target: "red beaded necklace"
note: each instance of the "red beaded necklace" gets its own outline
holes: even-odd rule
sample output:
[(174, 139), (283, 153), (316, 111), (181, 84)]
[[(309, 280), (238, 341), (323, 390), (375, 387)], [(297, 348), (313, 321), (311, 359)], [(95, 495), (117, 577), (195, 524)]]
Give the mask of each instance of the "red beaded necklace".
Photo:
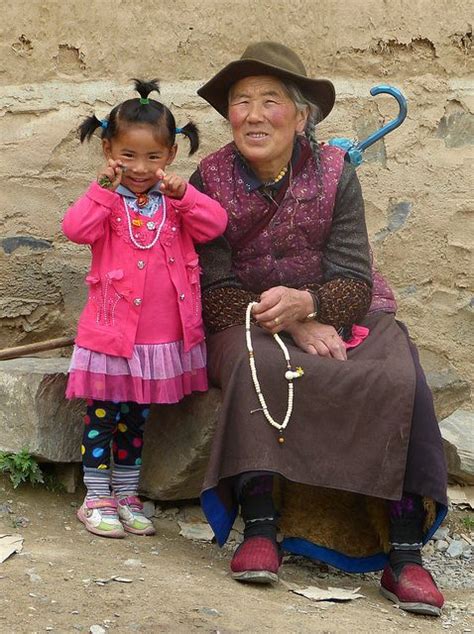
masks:
[(144, 193), (140, 193), (136, 195), (137, 205), (141, 208), (147, 205), (149, 201), (149, 197), (148, 194)]

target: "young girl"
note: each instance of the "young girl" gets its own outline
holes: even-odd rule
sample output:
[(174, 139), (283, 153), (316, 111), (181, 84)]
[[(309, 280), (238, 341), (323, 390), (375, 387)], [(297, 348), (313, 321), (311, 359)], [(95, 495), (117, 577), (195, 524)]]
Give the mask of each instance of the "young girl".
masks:
[[(106, 121), (90, 116), (79, 127), (81, 141), (89, 140), (96, 129), (101, 127), (103, 151), (107, 163), (85, 194), (66, 212), (62, 230), (71, 241), (91, 246), (92, 262), (86, 281), (89, 287), (88, 301), (81, 315), (70, 367), (66, 397), (88, 399), (82, 450), (86, 496), (77, 516), (89, 531), (100, 536), (125, 537), (125, 531), (141, 535), (155, 534), (153, 524), (143, 515), (143, 507), (137, 495), (144, 430), (150, 403), (173, 403), (195, 390), (207, 390), (205, 343), (201, 314), (198, 258), (193, 243), (207, 242), (224, 232), (228, 216), (219, 204), (199, 192), (177, 175), (165, 173), (176, 154), (175, 134), (180, 132), (190, 140), (191, 154), (198, 148), (198, 130), (192, 122), (177, 130), (174, 117), (165, 105), (147, 97), (152, 90), (159, 92), (158, 82), (134, 81), (140, 98), (129, 99), (113, 108)], [(113, 470), (110, 461), (111, 445), (113, 454)]]

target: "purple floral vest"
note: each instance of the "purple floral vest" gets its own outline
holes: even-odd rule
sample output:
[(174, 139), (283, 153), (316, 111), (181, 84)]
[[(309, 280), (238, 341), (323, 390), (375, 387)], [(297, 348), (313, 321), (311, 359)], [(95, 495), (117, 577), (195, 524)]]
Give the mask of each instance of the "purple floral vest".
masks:
[[(247, 192), (237, 164), (234, 144), (230, 143), (204, 159), (200, 164), (200, 171), (206, 193), (221, 204), (227, 210), (229, 221), (225, 235), (231, 246), (234, 273), (245, 288), (258, 293), (274, 286), (281, 285), (298, 288), (310, 283), (323, 283), (323, 275), (321, 263), (324, 246), (330, 233), (337, 188), (344, 164), (344, 153), (338, 148), (327, 145), (321, 145), (322, 195), (318, 195), (318, 183), (312, 176), (316, 171), (316, 164), (312, 155), (305, 163), (302, 170), (294, 177), (277, 211), (263, 230), (255, 233), (255, 227), (270, 210), (270, 205), (257, 191)], [(381, 275), (373, 267), (373, 281), (372, 302), (369, 312), (380, 310), (396, 312), (396, 304), (392, 291)]]

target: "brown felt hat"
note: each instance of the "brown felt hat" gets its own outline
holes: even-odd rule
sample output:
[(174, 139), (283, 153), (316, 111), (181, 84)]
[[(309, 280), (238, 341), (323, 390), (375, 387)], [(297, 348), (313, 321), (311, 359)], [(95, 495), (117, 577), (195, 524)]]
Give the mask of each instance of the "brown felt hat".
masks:
[(298, 86), (304, 96), (319, 107), (324, 118), (329, 114), (333, 107), (335, 100), (335, 90), (333, 85), (329, 80), (308, 78), (304, 64), (296, 53), (289, 48), (279, 43), (268, 41), (249, 44), (240, 59), (230, 63), (196, 92), (226, 118), (227, 117), (228, 103), (228, 94), (232, 85), (241, 79), (249, 76), (262, 75), (271, 75), (283, 80), (289, 80)]

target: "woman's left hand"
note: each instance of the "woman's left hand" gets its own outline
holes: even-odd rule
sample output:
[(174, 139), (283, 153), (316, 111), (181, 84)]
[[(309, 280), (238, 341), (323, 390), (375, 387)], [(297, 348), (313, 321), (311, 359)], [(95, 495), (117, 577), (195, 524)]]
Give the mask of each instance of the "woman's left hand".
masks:
[(269, 289), (263, 292), (260, 297), (260, 302), (253, 307), (252, 313), (257, 323), (273, 334), (277, 333), (286, 329), (296, 322), (302, 322), (314, 309), (313, 300), (311, 294), (307, 291), (303, 291), (283, 286), (277, 286)]
[(158, 169), (155, 176), (161, 181), (159, 189), (162, 194), (172, 198), (181, 199), (185, 194), (187, 183), (183, 178), (175, 174), (167, 174), (162, 169)]
[(307, 353), (328, 358), (332, 358), (344, 361), (347, 360), (347, 354), (344, 342), (333, 326), (313, 321), (310, 322), (294, 324), (289, 331), (296, 345)]

